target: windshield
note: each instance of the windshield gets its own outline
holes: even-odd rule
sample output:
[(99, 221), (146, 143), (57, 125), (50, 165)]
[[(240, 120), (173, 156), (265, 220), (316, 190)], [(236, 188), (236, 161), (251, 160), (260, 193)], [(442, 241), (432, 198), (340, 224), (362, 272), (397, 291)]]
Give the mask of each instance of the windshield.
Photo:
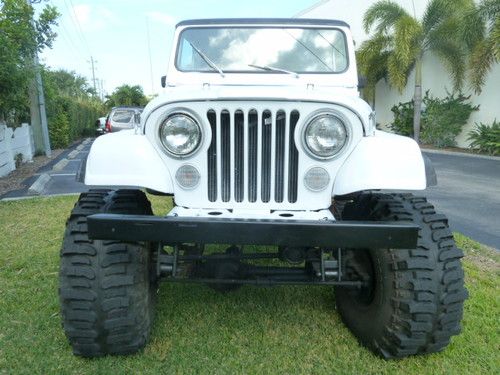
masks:
[(132, 110), (116, 110), (112, 116), (112, 121), (122, 123), (129, 123), (134, 115), (134, 111)]
[(197, 71), (204, 72), (226, 72), (315, 73), (339, 73), (346, 70), (348, 64), (345, 35), (339, 29), (293, 28), (234, 27), (229, 28), (211, 27), (213, 28), (188, 28), (181, 33), (176, 60), (177, 70), (189, 72)]

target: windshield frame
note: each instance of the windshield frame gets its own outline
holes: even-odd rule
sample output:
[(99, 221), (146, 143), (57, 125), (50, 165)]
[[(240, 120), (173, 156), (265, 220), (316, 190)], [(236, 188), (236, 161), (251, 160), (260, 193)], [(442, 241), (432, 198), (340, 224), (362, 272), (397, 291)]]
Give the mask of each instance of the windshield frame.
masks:
[[(348, 39), (346, 33), (340, 28), (335, 26), (317, 25), (269, 25), (265, 24), (255, 25), (203, 25), (189, 26), (182, 29), (177, 38), (176, 49), (174, 59), (174, 66), (176, 70), (182, 73), (219, 74), (216, 70), (210, 71), (186, 69), (182, 69), (178, 66), (180, 50), (181, 50), (180, 46), (183, 39), (182, 36), (186, 30), (197, 29), (282, 29), (328, 29), (335, 30), (341, 34), (344, 42), (346, 63), (345, 68), (341, 71), (320, 71), (316, 72), (312, 71), (294, 71), (294, 73), (301, 75), (338, 75), (346, 73), (350, 67), (350, 55)], [(285, 73), (275, 71), (253, 70), (227, 70), (223, 69), (224, 74), (267, 74), (282, 75), (287, 73)]]

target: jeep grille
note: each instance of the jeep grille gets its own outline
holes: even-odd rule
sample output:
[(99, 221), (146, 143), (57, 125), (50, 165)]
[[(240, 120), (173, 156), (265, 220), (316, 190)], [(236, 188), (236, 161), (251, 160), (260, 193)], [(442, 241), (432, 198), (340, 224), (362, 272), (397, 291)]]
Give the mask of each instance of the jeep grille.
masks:
[(207, 111), (207, 117), (211, 127), (212, 138), (207, 157), (208, 163), (208, 198), (210, 202), (220, 201), (225, 202), (271, 202), (282, 203), (285, 199), (290, 203), (295, 203), (297, 199), (298, 167), (299, 157), (297, 148), (294, 141), (294, 131), (299, 118), (298, 110), (288, 111), (267, 109), (259, 112), (255, 109), (247, 108), (234, 111), (224, 110), (218, 112), (212, 109)]

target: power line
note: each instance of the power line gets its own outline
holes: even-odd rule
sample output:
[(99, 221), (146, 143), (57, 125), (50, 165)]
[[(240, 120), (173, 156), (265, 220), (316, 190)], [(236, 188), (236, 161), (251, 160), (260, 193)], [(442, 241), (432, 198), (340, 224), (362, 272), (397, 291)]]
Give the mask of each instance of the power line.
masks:
[(84, 46), (89, 54), (90, 55), (92, 55), (91, 51), (85, 37), (83, 32), (79, 21), (74, 10), (74, 6), (72, 2), (72, 0), (69, 0), (71, 4), (71, 9), (68, 5), (67, 1), (65, 0), (64, 1), (64, 3), (67, 10), (69, 14), (70, 19), (73, 24), (76, 33), (82, 42)]
[(64, 24), (65, 23), (59, 23), (63, 30), (63, 33), (60, 34), (75, 54), (76, 55), (78, 55), (81, 59), (85, 61), (86, 59), (81, 53), (80, 49), (76, 46), (76, 44), (72, 38), (71, 38), (70, 34)]

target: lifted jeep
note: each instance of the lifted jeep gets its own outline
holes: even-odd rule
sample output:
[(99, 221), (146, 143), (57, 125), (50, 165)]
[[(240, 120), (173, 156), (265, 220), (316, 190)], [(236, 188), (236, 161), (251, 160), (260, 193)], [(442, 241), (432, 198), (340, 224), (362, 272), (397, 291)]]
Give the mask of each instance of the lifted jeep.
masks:
[[(158, 281), (203, 283), (221, 291), (229, 291), (244, 285), (334, 285), (337, 311), (359, 341), (381, 356), (389, 359), (442, 350), (459, 331), (464, 301), (467, 297), (460, 260), (462, 253), (456, 246), (444, 215), (438, 214), (427, 199), (393, 191), (422, 190), (436, 181), (433, 169), (413, 140), (376, 130), (374, 112), (359, 96), (354, 48), (349, 26), (341, 21), (298, 19), (214, 19), (186, 21), (178, 23), (167, 78), (161, 79), (167, 91), (147, 105), (134, 129), (96, 138), (79, 178), (90, 186), (128, 186), (132, 189), (92, 190), (81, 195), (69, 218), (61, 252), (60, 297), (64, 328), (75, 354), (87, 357), (133, 353), (146, 346), (151, 328)], [(174, 198), (174, 208), (164, 217), (154, 216), (144, 191)], [(275, 245), (275, 252), (247, 252), (243, 245)], [(227, 244), (225, 252), (206, 251), (206, 244)], [(263, 266), (262, 259), (279, 259), (273, 266)]]

